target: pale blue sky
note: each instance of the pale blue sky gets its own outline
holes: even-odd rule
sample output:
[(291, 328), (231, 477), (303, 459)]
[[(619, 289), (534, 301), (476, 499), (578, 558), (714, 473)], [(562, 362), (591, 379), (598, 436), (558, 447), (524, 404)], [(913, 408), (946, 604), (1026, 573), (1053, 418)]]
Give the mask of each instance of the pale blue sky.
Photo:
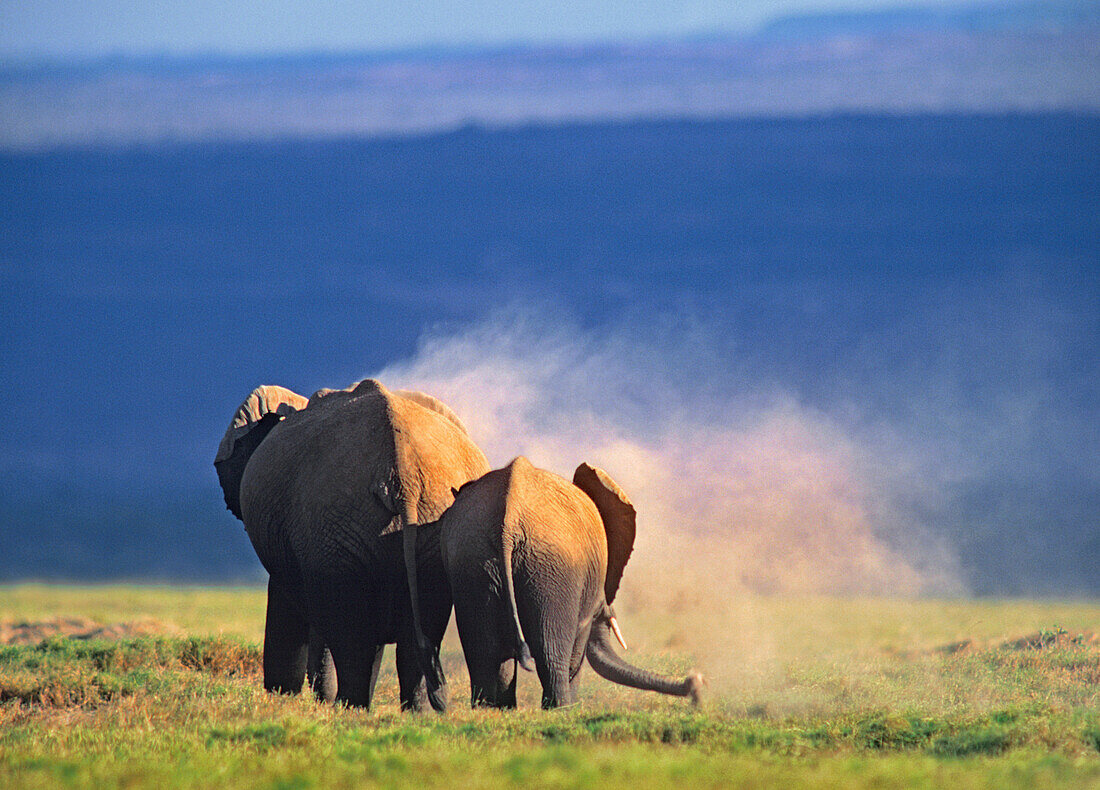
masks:
[(84, 57), (108, 54), (220, 52), (229, 54), (318, 50), (379, 50), (442, 44), (449, 45), (634, 38), (729, 30), (749, 30), (769, 18), (790, 12), (946, 5), (948, 0), (687, 0), (442, 0), (271, 0), (249, 3), (215, 0), (94, 0), (82, 3), (71, 0), (1, 0), (0, 5), (0, 57)]

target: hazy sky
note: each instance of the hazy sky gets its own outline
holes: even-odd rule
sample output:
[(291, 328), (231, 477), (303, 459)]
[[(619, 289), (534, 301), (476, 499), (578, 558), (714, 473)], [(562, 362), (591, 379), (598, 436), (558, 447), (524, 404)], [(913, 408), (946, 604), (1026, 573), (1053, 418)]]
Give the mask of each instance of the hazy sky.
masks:
[(263, 3), (245, 3), (222, 0), (100, 0), (78, 3), (67, 0), (8, 0), (0, 4), (0, 57), (91, 56), (116, 53), (201, 52), (247, 53), (310, 50), (385, 49), (441, 44), (467, 44), (608, 39), (750, 29), (771, 17), (799, 11), (833, 10), (946, 5), (945, 0), (688, 0), (463, 0), (419, 0), (268, 0)]

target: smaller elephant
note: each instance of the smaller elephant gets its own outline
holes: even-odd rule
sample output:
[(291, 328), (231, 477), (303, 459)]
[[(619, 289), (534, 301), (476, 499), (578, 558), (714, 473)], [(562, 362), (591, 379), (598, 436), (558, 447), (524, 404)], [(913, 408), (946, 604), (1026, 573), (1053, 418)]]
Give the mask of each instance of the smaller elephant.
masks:
[(543, 689), (542, 707), (551, 708), (575, 702), (584, 657), (599, 675), (619, 684), (699, 700), (704, 679), (695, 673), (682, 680), (669, 679), (627, 664), (613, 649), (611, 639), (623, 642), (611, 607), (635, 539), (635, 509), (619, 486), (603, 471), (584, 463), (577, 468), (573, 483), (533, 465), (521, 455), (505, 467), (464, 485), (456, 493), (456, 500), (437, 522), (442, 560), (453, 597), (457, 625), (470, 676), (472, 706), (516, 707), (516, 662), (530, 670), (532, 657)]

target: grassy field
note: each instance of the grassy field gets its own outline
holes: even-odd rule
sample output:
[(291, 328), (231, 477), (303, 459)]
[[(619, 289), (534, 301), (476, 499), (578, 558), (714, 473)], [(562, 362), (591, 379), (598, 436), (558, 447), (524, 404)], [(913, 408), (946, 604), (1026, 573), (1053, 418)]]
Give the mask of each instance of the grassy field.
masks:
[(0, 586), (0, 713), (0, 786), (5, 787), (514, 787), (724, 787), (1100, 787), (1100, 616), (1100, 603), (1005, 602), (804, 598), (747, 598), (732, 603), (712, 621), (706, 637), (681, 613), (625, 603), (620, 613), (635, 663), (677, 674), (697, 665), (711, 678), (710, 696), (703, 708), (610, 685), (587, 670), (580, 704), (564, 711), (537, 710), (538, 684), (532, 675), (521, 678), (521, 711), (504, 713), (468, 710), (465, 672), (453, 633), (445, 644), (444, 663), (451, 679), (452, 711), (444, 716), (399, 714), (391, 659), (379, 683), (378, 705), (370, 712), (319, 705), (308, 698), (271, 697), (261, 690), (260, 647), (265, 595), (257, 589)]

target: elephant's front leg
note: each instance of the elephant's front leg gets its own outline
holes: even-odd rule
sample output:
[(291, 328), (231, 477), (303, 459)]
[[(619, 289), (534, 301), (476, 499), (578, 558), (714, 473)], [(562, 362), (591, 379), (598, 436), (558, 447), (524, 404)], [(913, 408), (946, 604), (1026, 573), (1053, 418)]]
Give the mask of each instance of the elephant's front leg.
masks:
[(263, 655), (264, 685), (266, 691), (297, 694), (301, 691), (306, 670), (309, 628), (300, 603), (292, 591), (272, 578), (269, 583)]
[(334, 702), (337, 692), (337, 680), (335, 668), (330, 649), (325, 644), (315, 628), (310, 628), (309, 635), (309, 651), (307, 669), (307, 676), (310, 687), (319, 701), (330, 703)]

